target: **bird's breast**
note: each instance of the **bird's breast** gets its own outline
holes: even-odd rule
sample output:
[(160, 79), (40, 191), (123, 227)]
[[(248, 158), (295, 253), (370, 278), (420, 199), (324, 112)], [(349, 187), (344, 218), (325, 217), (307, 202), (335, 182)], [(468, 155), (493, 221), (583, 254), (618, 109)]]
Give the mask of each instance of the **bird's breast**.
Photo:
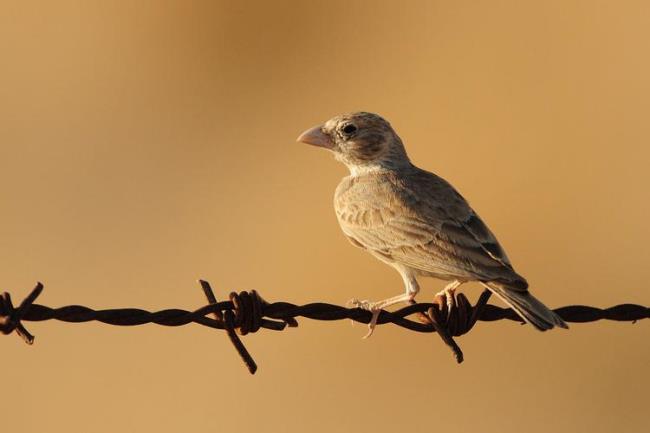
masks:
[(385, 224), (387, 220), (393, 216), (391, 204), (394, 200), (390, 185), (380, 178), (360, 177), (350, 177), (343, 179), (337, 188), (334, 199), (334, 205), (337, 217), (340, 223), (362, 227), (376, 227)]

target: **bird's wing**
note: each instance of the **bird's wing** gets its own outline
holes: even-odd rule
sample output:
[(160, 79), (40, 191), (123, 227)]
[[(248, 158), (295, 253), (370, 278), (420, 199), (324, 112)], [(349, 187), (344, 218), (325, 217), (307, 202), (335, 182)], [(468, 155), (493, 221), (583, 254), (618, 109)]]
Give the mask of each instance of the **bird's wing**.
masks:
[(345, 234), (352, 240), (372, 252), (421, 271), (458, 278), (481, 280), (503, 279), (510, 280), (522, 279), (513, 270), (508, 258), (493, 234), (455, 189), (443, 179), (422, 170), (415, 170), (405, 175), (386, 174), (372, 178), (358, 179), (339, 189), (335, 202), (338, 219)]

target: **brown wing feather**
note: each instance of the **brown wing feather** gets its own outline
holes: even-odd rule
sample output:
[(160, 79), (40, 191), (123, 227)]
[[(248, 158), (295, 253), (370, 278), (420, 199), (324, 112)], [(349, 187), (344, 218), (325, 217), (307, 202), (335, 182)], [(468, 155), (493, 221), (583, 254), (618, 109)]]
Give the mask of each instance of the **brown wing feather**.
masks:
[(455, 189), (444, 180), (430, 173), (415, 168), (409, 172), (398, 177), (393, 171), (347, 179), (338, 186), (335, 202), (338, 218), (345, 235), (364, 248), (425, 273), (471, 280), (500, 280), (525, 283), (524, 279), (514, 272), (507, 256), (492, 233)]

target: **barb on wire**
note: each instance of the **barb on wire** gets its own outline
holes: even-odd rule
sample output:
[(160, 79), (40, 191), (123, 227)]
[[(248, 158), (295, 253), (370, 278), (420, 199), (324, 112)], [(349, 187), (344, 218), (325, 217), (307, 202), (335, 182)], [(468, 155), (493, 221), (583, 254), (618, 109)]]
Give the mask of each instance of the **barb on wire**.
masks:
[[(193, 323), (217, 329), (224, 329), (251, 374), (255, 373), (257, 365), (239, 337), (256, 332), (262, 328), (276, 331), (298, 326), (297, 317), (327, 321), (347, 319), (366, 324), (370, 322), (372, 314), (368, 311), (358, 308), (350, 308), (324, 303), (312, 303), (301, 306), (286, 302), (267, 303), (255, 290), (230, 293), (228, 301), (218, 302), (209, 283), (201, 279), (200, 283), (209, 304), (196, 310), (168, 309), (153, 312), (132, 308), (98, 310), (76, 305), (53, 308), (34, 303), (43, 290), (43, 286), (40, 282), (16, 309), (8, 292), (0, 294), (0, 333), (9, 334), (15, 331), (26, 343), (33, 344), (34, 338), (24, 326), (22, 321), (37, 321), (56, 320), (75, 323), (94, 321), (120, 326), (132, 326), (150, 323), (166, 326), (181, 326)], [(478, 321), (512, 320), (524, 323), (513, 310), (488, 304), (490, 293), (486, 289), (473, 306), (464, 294), (458, 294), (448, 305), (445, 296), (436, 296), (433, 303), (415, 303), (393, 312), (381, 311), (377, 324), (393, 324), (412, 331), (427, 333), (436, 332), (453, 352), (458, 363), (463, 362), (463, 352), (453, 339), (470, 331)], [(578, 305), (559, 308), (554, 311), (567, 322), (582, 323), (604, 320), (635, 322), (642, 319), (650, 318), (650, 307), (632, 304), (623, 304), (604, 309)], [(418, 322), (407, 317), (412, 315), (417, 316)]]

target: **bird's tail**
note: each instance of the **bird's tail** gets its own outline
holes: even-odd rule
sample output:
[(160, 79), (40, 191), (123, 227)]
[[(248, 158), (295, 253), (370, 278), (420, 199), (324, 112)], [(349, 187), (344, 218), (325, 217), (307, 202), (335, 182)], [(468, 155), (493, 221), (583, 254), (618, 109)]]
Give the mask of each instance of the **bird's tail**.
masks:
[(507, 304), (526, 322), (532, 325), (538, 330), (543, 331), (550, 329), (554, 327), (568, 328), (567, 324), (554, 312), (533, 296), (526, 290), (521, 290), (521, 288), (511, 288), (500, 282), (489, 281), (482, 283)]

